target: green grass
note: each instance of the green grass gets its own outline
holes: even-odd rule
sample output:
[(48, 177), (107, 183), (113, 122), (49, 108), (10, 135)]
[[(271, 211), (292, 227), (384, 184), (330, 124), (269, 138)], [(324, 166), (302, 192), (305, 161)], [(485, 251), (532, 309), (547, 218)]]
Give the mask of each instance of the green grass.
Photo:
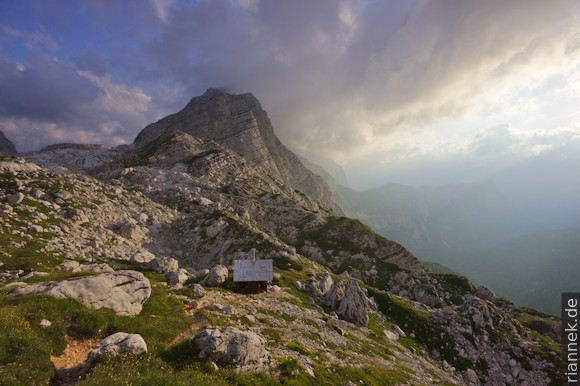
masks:
[(312, 352), (301, 344), (294, 341), (289, 341), (286, 346), (291, 350), (295, 351), (301, 354), (306, 356), (313, 357), (314, 355)]
[(403, 345), (408, 344), (410, 348), (418, 341), (429, 353), (433, 350), (439, 351), (442, 357), (460, 371), (464, 371), (471, 366), (471, 362), (463, 357), (459, 356), (454, 343), (453, 337), (444, 330), (441, 325), (432, 320), (428, 314), (415, 309), (404, 301), (367, 286), (369, 292), (369, 296), (373, 296), (379, 307), (379, 310), (391, 320), (403, 328), (408, 335), (412, 333), (415, 335), (414, 341), (402, 340)]
[(14, 270), (21, 269), (25, 271), (46, 271), (51, 270), (58, 265), (63, 262), (63, 258), (55, 255), (51, 253), (41, 252), (41, 249), (46, 246), (43, 241), (27, 241), (25, 246), (18, 248), (10, 248), (8, 245), (8, 236), (0, 236), (0, 246), (4, 252), (10, 254), (1, 258), (1, 261), (5, 264), (1, 269), (10, 270)]
[[(153, 288), (153, 293), (145, 304), (140, 315), (132, 318), (120, 316), (109, 310), (96, 310), (85, 307), (76, 301), (68, 299), (57, 299), (42, 295), (14, 296), (0, 293), (0, 328), (4, 332), (0, 336), (0, 380), (6, 384), (46, 384), (54, 375), (54, 369), (50, 359), (50, 354), (59, 355), (64, 349), (66, 344), (64, 338), (66, 334), (78, 337), (102, 337), (120, 331), (140, 334), (146, 340), (150, 353), (154, 355), (166, 350), (169, 342), (190, 325), (191, 321), (182, 314), (172, 312), (177, 308), (183, 306), (182, 302), (166, 295), (166, 289)], [(50, 328), (42, 329), (38, 326), (42, 319), (48, 319), (52, 324)]]

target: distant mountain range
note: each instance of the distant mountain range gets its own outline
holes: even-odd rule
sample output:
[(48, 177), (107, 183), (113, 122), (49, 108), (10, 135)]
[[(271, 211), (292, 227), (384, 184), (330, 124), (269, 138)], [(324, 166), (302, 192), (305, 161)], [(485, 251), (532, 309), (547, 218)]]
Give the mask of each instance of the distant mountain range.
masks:
[(360, 219), (382, 234), (388, 234), (421, 256), (432, 254), (433, 249), (459, 249), (476, 247), (481, 248), (507, 241), (514, 237), (542, 229), (539, 225), (535, 224), (520, 211), (502, 194), (493, 182), (477, 183), (418, 188), (394, 184), (388, 184), (378, 188), (360, 192), (339, 186), (334, 193), (339, 206), (349, 215)]
[(580, 287), (580, 229), (567, 229), (545, 231), (518, 237), (497, 246), (477, 251), (471, 251), (463, 253), (455, 253), (456, 262), (448, 261), (449, 266), (462, 266), (462, 271), (477, 281), (488, 285), (500, 294), (521, 305), (537, 308), (556, 315), (560, 314), (560, 298), (562, 292), (580, 292)]

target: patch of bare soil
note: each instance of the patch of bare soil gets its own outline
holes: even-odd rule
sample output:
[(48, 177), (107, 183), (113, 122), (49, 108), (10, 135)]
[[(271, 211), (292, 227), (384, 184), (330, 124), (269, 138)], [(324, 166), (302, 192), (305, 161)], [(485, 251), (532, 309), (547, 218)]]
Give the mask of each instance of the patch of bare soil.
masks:
[(189, 328), (178, 335), (170, 344), (170, 346), (174, 345), (186, 339), (190, 339), (193, 335), (193, 333), (199, 330), (208, 324), (208, 320), (196, 313), (192, 317), (192, 324)]
[(51, 360), (55, 367), (56, 371), (56, 376), (51, 384), (54, 386), (66, 386), (73, 385), (81, 379), (85, 370), (84, 365), (88, 355), (92, 350), (99, 347), (102, 338), (78, 339), (67, 335), (65, 338), (67, 342), (67, 346), (63, 353), (59, 356), (51, 356)]

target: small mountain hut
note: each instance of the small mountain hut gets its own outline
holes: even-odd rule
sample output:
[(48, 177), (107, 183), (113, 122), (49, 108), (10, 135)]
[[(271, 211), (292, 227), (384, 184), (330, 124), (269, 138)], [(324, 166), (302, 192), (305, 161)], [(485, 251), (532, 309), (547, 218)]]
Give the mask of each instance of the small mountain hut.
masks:
[(245, 293), (258, 293), (267, 291), (268, 285), (273, 280), (273, 261), (270, 259), (266, 259), (262, 260), (256, 259), (255, 253), (255, 249), (250, 250), (250, 258), (245, 260), (234, 260), (234, 269), (233, 278), (234, 282), (238, 283), (240, 290)]

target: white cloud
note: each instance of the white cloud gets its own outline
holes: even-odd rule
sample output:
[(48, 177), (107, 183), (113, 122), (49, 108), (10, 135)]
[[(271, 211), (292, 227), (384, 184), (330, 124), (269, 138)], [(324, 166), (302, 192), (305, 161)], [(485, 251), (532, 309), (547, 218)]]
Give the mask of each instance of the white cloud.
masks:
[(167, 22), (168, 17), (171, 9), (174, 5), (175, 4), (175, 0), (149, 0), (155, 11), (158, 18), (163, 22)]
[(96, 99), (95, 103), (105, 110), (109, 111), (113, 111), (120, 114), (131, 116), (138, 116), (147, 112), (150, 108), (151, 97), (142, 90), (138, 88), (128, 86), (114, 81), (110, 75), (99, 76), (87, 71), (78, 71), (80, 75), (90, 80), (94, 85), (98, 87), (100, 92)]

